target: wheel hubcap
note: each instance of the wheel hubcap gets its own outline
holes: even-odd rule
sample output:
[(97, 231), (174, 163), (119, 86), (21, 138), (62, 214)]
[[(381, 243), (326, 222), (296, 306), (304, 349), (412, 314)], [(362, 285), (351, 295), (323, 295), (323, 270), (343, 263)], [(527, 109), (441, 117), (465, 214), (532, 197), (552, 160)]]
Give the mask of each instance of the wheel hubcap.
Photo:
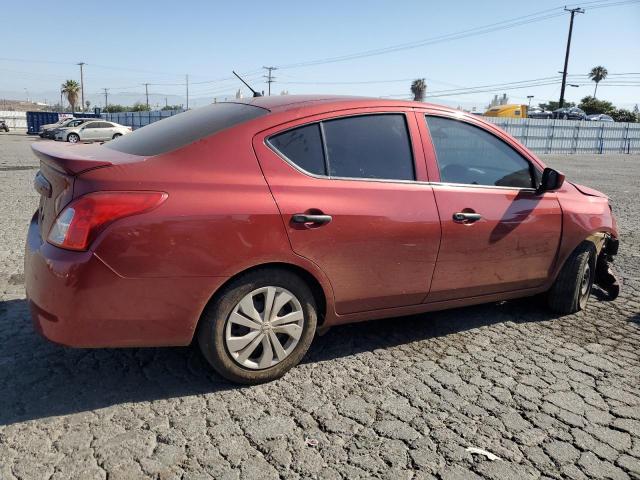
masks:
[(588, 263), (585, 268), (581, 282), (581, 288), (580, 290), (581, 296), (585, 296), (588, 293), (590, 284), (590, 267)]
[(254, 290), (243, 297), (234, 308), (226, 321), (225, 332), (225, 345), (232, 358), (240, 365), (246, 368), (257, 370), (269, 368), (281, 362), (294, 350), (300, 339), (303, 330), (304, 316), (300, 302), (293, 294), (284, 288), (273, 286), (268, 286)]

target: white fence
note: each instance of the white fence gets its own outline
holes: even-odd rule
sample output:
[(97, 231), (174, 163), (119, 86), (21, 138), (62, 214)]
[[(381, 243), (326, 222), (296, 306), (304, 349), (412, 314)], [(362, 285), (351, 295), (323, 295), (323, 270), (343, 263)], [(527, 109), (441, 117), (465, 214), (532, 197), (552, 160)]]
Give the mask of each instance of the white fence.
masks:
[(26, 112), (14, 111), (0, 111), (0, 120), (4, 120), (10, 129), (27, 129)]
[(537, 153), (595, 153), (599, 154), (612, 153), (636, 154), (640, 153), (640, 123), (622, 123), (579, 121), (552, 119), (525, 119), (490, 117), (482, 117), (495, 124), (517, 139), (531, 150)]
[(131, 126), (134, 130), (154, 122), (174, 115), (182, 112), (184, 110), (165, 110), (161, 111), (126, 112), (108, 113), (102, 113), (102, 117), (106, 120), (115, 122), (122, 125)]

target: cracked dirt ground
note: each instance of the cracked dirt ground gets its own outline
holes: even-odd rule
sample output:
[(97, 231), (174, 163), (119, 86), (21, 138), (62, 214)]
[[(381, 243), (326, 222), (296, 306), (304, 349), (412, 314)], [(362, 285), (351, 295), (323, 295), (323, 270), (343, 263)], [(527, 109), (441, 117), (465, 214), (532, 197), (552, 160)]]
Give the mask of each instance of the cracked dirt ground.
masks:
[[(0, 135), (0, 342), (0, 479), (98, 479), (369, 478), (516, 479), (539, 478), (640, 478), (640, 239), (637, 219), (640, 215), (640, 156), (551, 156), (545, 161), (566, 172), (569, 178), (602, 190), (611, 196), (622, 234), (621, 253), (616, 262), (626, 284), (620, 299), (611, 303), (593, 296), (585, 312), (557, 318), (532, 299), (336, 328), (315, 341), (305, 362), (279, 381), (251, 388), (230, 385), (211, 372), (195, 349), (74, 350), (55, 346), (38, 337), (32, 329), (25, 304), (23, 280), (23, 245), (27, 223), (38, 202), (31, 183), (38, 166), (29, 149), (30, 138)], [(483, 448), (501, 458), (494, 461), (466, 452), (468, 446)]]

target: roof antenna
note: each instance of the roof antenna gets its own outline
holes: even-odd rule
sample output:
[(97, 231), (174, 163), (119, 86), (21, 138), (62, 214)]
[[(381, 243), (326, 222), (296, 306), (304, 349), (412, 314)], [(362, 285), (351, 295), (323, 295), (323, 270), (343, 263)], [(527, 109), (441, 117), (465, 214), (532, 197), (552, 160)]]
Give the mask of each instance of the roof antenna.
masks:
[(248, 89), (252, 91), (253, 95), (253, 97), (260, 97), (263, 95), (262, 94), (256, 91), (244, 80), (234, 71), (232, 69), (232, 72), (242, 83), (246, 85)]

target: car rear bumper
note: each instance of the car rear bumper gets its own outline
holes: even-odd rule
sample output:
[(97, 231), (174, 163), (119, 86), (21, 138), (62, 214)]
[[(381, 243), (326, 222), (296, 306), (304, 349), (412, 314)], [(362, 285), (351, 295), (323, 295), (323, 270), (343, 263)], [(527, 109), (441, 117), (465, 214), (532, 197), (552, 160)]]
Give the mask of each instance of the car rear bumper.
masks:
[(212, 294), (226, 279), (222, 277), (148, 278), (125, 278), (117, 274), (91, 252), (74, 252), (55, 247), (41, 240), (36, 214), (29, 225), (25, 256), (25, 282), (27, 297), (35, 330), (50, 341), (67, 346), (80, 347), (176, 346), (190, 343), (201, 312)]

